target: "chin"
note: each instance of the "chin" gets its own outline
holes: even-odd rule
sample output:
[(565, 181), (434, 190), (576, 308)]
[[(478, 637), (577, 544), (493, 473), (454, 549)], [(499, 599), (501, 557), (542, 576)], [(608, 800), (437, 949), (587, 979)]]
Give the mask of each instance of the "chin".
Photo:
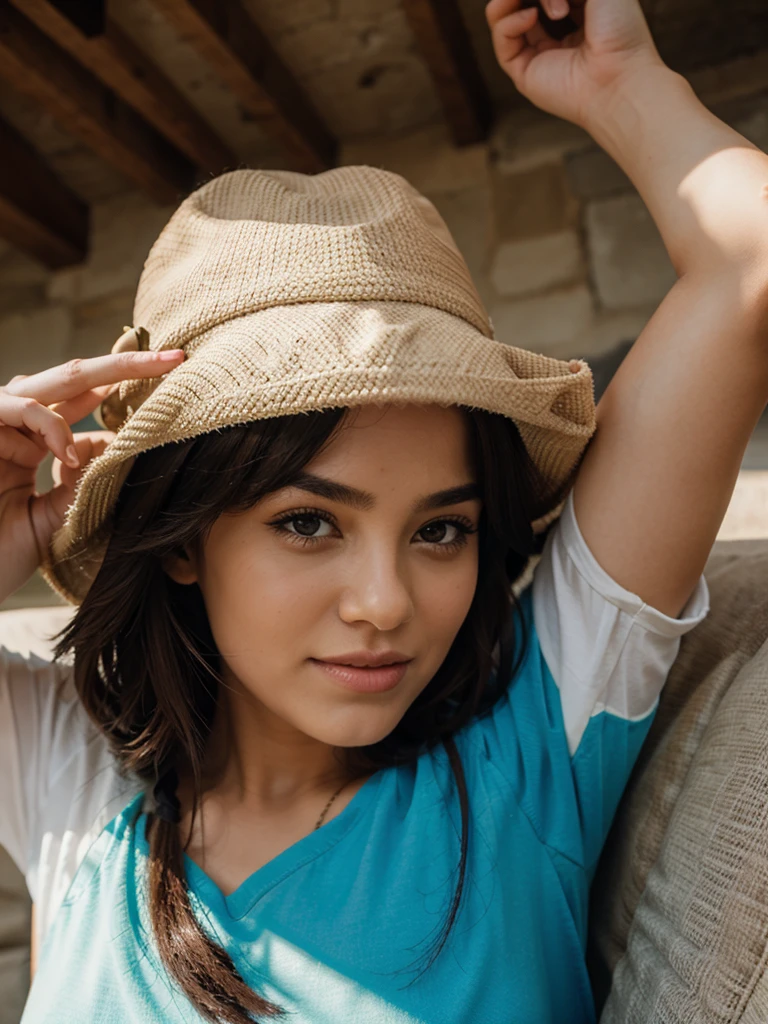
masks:
[(370, 746), (381, 741), (393, 731), (403, 716), (405, 710), (394, 712), (394, 709), (356, 709), (355, 711), (323, 722), (320, 718), (313, 720), (311, 729), (306, 731), (317, 739), (331, 746), (342, 748), (349, 748)]

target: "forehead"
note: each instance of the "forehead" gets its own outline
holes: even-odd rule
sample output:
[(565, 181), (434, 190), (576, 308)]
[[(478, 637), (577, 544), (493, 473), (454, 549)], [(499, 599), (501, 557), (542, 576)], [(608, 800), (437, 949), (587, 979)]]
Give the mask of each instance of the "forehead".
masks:
[(434, 404), (412, 404), (404, 405), (380, 404), (349, 409), (332, 441), (308, 464), (314, 470), (340, 468), (345, 465), (360, 470), (377, 467), (379, 472), (388, 467), (402, 471), (415, 470), (424, 474), (459, 474), (468, 479), (472, 472), (469, 423), (465, 412), (457, 406), (442, 407)]

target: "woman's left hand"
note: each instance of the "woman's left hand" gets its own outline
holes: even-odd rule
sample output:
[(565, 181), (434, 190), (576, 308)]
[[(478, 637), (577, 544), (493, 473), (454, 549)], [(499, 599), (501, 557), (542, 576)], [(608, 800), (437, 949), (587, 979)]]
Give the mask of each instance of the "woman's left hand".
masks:
[(610, 103), (618, 87), (648, 68), (663, 67), (638, 0), (570, 0), (542, 0), (548, 16), (556, 20), (568, 11), (580, 29), (559, 42), (550, 37), (541, 25), (537, 7), (524, 6), (524, 0), (491, 0), (486, 6), (486, 18), (491, 29), (494, 49), (498, 62), (522, 94), (543, 110), (587, 128), (600, 117), (603, 106)]

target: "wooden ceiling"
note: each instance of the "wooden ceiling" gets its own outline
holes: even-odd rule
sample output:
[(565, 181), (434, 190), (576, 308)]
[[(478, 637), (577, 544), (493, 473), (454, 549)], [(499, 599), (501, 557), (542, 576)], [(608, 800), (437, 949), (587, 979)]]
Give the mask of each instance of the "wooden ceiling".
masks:
[[(240, 166), (279, 166), (312, 174), (336, 165), (340, 144), (364, 135), (393, 135), (443, 118), (457, 146), (471, 144), (487, 137), (496, 110), (519, 101), (511, 84), (494, 62), (481, 0), (0, 0), (0, 236), (53, 269), (79, 263), (86, 257), (89, 206), (105, 194), (134, 186), (158, 203), (171, 205), (206, 178)], [(649, 13), (680, 37), (696, 16), (690, 0), (649, 0)], [(768, 20), (764, 0), (730, 0), (745, 7), (753, 45), (768, 45)], [(709, 29), (699, 26), (700, 50)]]
[[(204, 178), (242, 165), (244, 160), (167, 74), (165, 68), (123, 29), (113, 13), (122, 7), (102, 0), (0, 0), (0, 76), (14, 93), (26, 96), (72, 137), (157, 202), (170, 204)], [(243, 113), (282, 154), (281, 165), (309, 174), (335, 166), (339, 139), (247, 7), (238, 0), (150, 0), (155, 12), (231, 94)], [(18, 127), (0, 119), (0, 145), (5, 156), (0, 171), (0, 235), (53, 269), (83, 261), (87, 253), (88, 204), (60, 179)], [(491, 119), (490, 101), (455, 0), (403, 0), (403, 7), (458, 145), (485, 138)]]

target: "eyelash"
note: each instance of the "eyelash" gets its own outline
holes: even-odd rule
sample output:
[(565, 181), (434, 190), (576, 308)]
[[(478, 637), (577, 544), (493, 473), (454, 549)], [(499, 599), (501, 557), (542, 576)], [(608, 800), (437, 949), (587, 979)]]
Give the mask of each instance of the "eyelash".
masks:
[[(334, 519), (323, 510), (307, 508), (293, 511), (268, 524), (277, 533), (286, 536), (291, 542), (298, 543), (303, 547), (310, 546), (332, 538), (324, 537), (307, 537), (299, 535), (285, 529), (285, 524), (299, 518), (317, 518), (335, 527)], [(457, 552), (467, 544), (467, 536), (477, 532), (469, 520), (459, 517), (446, 517), (438, 520), (434, 520), (420, 528), (419, 533), (431, 526), (446, 524), (454, 526), (459, 532), (457, 539), (449, 543), (424, 542), (441, 551)]]

